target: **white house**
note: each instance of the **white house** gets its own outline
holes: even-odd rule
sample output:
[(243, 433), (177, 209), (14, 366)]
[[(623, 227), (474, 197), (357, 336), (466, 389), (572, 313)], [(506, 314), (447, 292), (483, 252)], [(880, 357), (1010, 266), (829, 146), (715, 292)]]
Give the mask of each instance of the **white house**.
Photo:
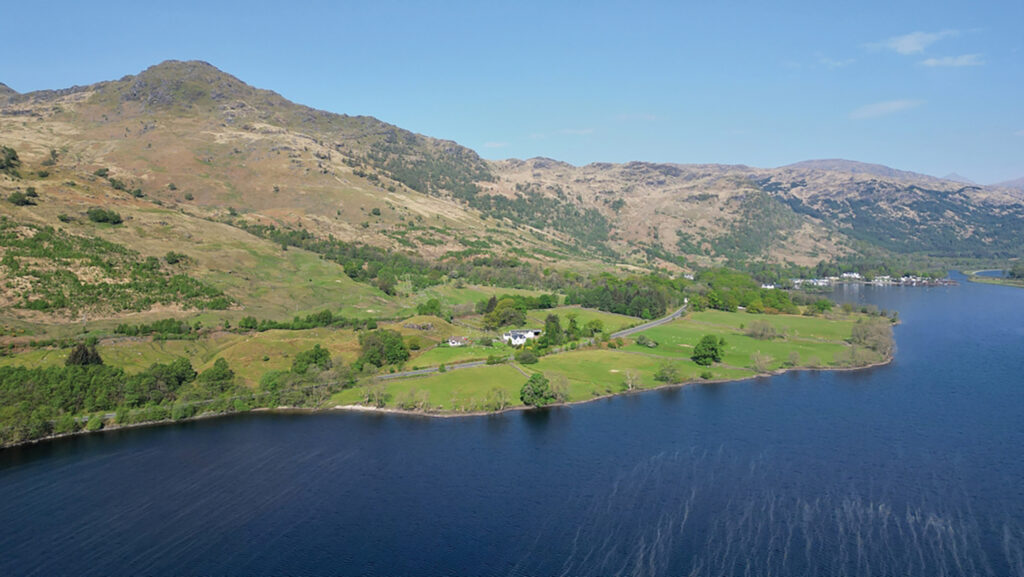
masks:
[(513, 346), (520, 346), (526, 343), (527, 339), (532, 339), (538, 337), (543, 331), (536, 329), (528, 329), (526, 330), (510, 330), (502, 335), (502, 340)]
[(460, 347), (465, 346), (469, 344), (469, 339), (464, 336), (453, 336), (448, 339), (448, 343), (450, 347)]

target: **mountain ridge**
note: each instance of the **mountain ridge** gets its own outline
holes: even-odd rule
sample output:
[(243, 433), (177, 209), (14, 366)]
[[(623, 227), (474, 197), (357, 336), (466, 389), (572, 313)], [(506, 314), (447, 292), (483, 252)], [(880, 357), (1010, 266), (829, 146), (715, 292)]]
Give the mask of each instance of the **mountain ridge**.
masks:
[[(24, 181), (5, 177), (0, 186), (6, 195), (31, 183), (42, 196), (37, 208), (12, 208), (4, 202), (1, 212), (52, 223), (58, 214), (75, 215), (98, 201), (150, 220), (143, 210), (177, 211), (173, 225), (197, 233), (205, 221), (227, 222), (248, 231), (279, 231), (403, 251), (452, 267), (469, 257), (515, 259), (545, 267), (597, 270), (611, 266), (684, 270), (726, 262), (758, 261), (812, 265), (822, 260), (872, 253), (916, 253), (932, 256), (1012, 254), (1010, 231), (1021, 230), (1024, 195), (1006, 189), (965, 184), (878, 165), (838, 159), (809, 160), (771, 169), (739, 165), (642, 162), (572, 164), (549, 158), (490, 160), (455, 142), (417, 134), (369, 116), (351, 116), (313, 109), (247, 83), (203, 61), (167, 61), (119, 79), (64, 89), (15, 94), (0, 104), (0, 132), (25, 160)], [(51, 179), (34, 176), (56, 158)], [(210, 269), (209, 274), (220, 279), (226, 271)]]

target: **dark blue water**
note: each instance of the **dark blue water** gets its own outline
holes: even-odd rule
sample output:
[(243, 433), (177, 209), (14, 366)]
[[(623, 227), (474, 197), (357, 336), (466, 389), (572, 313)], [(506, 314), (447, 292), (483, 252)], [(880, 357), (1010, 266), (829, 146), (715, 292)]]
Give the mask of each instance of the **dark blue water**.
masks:
[(849, 286), (837, 297), (899, 310), (904, 323), (896, 329), (898, 352), (894, 364), (862, 372), (806, 372), (736, 383), (652, 392), (541, 412), (449, 420), (359, 414), (255, 415), (90, 436), (0, 453), (0, 575), (236, 574), (457, 575), (1024, 575), (1024, 290), (966, 283), (957, 287), (923, 288)]

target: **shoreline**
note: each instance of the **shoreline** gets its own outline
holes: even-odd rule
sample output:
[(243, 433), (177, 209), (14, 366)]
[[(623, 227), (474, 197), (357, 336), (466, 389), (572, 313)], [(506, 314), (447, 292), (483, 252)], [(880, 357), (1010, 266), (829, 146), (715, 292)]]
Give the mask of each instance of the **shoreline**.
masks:
[(82, 430), (46, 436), (0, 447), (0, 451), (76, 437), (137, 428), (163, 426), (254, 413), (282, 414), (295, 413), (307, 414), (337, 412), (396, 415), (448, 419), (454, 418), (496, 416), (512, 412), (575, 406), (616, 397), (705, 384), (724, 384), (780, 376), (791, 371), (838, 371), (847, 372), (871, 369), (891, 364), (895, 359), (894, 354), (881, 361), (866, 365), (853, 367), (792, 367), (736, 379), (701, 380), (662, 384), (655, 387), (609, 393), (590, 398), (551, 404), (541, 407), (518, 405), (494, 411), (444, 412), (432, 412), (360, 405), (337, 405), (329, 407), (259, 407), (245, 411), (200, 414), (184, 419), (167, 419), (120, 425), (116, 424), (93, 431)]
[(1001, 269), (986, 269), (965, 273), (969, 282), (980, 284), (1003, 286), (1019, 288), (1024, 288), (1024, 279), (1018, 279), (1006, 277), (994, 277), (977, 274), (991, 270), (1003, 270)]

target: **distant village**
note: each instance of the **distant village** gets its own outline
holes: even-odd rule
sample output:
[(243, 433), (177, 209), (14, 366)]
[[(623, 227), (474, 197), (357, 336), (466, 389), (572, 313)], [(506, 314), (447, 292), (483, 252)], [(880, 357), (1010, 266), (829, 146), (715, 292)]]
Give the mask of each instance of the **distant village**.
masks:
[[(790, 279), (794, 288), (811, 287), (823, 288), (845, 283), (857, 283), (881, 286), (945, 286), (958, 284), (950, 279), (938, 279), (911, 275), (895, 278), (888, 275), (883, 275), (867, 278), (856, 272), (845, 272), (838, 276), (831, 276), (822, 278), (806, 279)], [(762, 288), (771, 289), (777, 287), (772, 284), (762, 284)]]

